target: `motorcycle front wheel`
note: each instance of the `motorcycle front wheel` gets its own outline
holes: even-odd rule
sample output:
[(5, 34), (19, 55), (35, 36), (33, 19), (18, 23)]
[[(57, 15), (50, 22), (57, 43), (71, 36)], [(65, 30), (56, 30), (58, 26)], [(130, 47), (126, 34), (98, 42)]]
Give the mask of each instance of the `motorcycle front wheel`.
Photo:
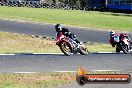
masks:
[(81, 55), (85, 55), (89, 53), (88, 52), (87, 48), (83, 45), (82, 44), (79, 48), (80, 53)]
[(124, 44), (125, 43), (120, 43), (121, 48), (124, 53), (127, 54), (129, 53), (129, 50), (128, 45)]

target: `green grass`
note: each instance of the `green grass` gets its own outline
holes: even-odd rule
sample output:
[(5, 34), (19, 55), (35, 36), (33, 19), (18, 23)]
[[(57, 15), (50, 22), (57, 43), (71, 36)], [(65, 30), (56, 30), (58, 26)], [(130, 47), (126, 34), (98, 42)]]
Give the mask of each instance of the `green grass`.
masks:
[(29, 36), (30, 35), (23, 35), (10, 33), (0, 32), (0, 53), (26, 53), (24, 52), (29, 53), (53, 53), (60, 52), (59, 46), (58, 48), (55, 44), (55, 41), (51, 40), (38, 38)]
[(46, 72), (44, 73), (24, 74), (20, 73), (22, 74), (0, 74), (0, 88), (53, 88), (59, 86), (65, 85), (73, 82), (74, 80), (75, 82), (75, 74), (67, 73), (52, 73), (48, 72), (47, 74)]
[(65, 81), (57, 80), (49, 80), (47, 81), (39, 81), (35, 83), (29, 83), (31, 84), (23, 83), (15, 83), (11, 81), (7, 81), (0, 83), (0, 88), (53, 88), (59, 85), (61, 85), (65, 83)]
[(85, 44), (87, 48), (89, 51), (90, 52), (115, 52), (115, 48), (113, 47), (109, 44), (100, 44), (96, 43), (98, 44), (94, 43), (87, 43), (89, 44)]
[[(76, 80), (77, 72), (73, 73), (63, 73), (53, 72), (55, 73), (51, 72), (46, 72), (42, 73), (38, 73), (26, 74), (22, 73), (12, 74), (7, 73), (9, 74), (0, 74), (0, 88), (55, 88), (63, 86), (69, 84), (74, 83)], [(120, 72), (104, 71), (95, 71), (97, 72), (93, 71), (95, 72), (90, 71), (86, 71), (86, 74), (121, 74)]]
[(41, 22), (52, 23), (59, 23), (69, 25), (79, 26), (88, 27), (110, 29), (124, 31), (131, 31), (132, 33), (132, 14), (115, 13), (107, 12), (101, 12), (87, 11), (71, 10), (49, 9), (39, 8), (35, 8), (17, 7), (0, 7), (0, 17), (11, 18), (27, 20), (37, 21)]
[[(76, 79), (77, 72), (73, 73), (66, 73), (50, 72), (45, 72), (43, 73), (38, 73), (26, 74), (22, 73), (12, 74), (7, 73), (9, 74), (0, 74), (0, 88), (54, 88), (66, 85), (72, 83), (73, 83), (77, 80)], [(121, 74), (121, 72), (107, 71), (86, 71), (86, 74)]]
[[(33, 37), (28, 35), (23, 35), (10, 33), (0, 32), (0, 53), (61, 53), (61, 52), (58, 46), (56, 45), (54, 40), (50, 39), (46, 39)], [(91, 43), (87, 43), (85, 44), (90, 52), (110, 52), (115, 51), (115, 48), (112, 48), (111, 45), (107, 44), (97, 44)]]

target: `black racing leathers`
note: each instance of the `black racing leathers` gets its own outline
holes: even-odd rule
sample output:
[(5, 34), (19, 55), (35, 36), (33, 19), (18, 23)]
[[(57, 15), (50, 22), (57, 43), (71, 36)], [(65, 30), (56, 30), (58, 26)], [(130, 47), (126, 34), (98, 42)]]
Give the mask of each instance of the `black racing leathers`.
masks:
[(80, 43), (76, 36), (76, 35), (71, 32), (66, 28), (62, 28), (62, 31), (61, 31), (63, 35), (72, 39), (75, 41), (77, 42), (75, 43)]

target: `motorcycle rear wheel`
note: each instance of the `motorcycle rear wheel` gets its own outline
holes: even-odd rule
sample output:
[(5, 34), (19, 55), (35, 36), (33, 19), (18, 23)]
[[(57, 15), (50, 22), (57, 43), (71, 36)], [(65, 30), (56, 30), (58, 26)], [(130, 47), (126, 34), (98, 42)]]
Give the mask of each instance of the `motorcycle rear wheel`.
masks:
[(118, 48), (120, 47), (116, 47), (116, 52), (119, 53), (120, 53), (121, 49)]

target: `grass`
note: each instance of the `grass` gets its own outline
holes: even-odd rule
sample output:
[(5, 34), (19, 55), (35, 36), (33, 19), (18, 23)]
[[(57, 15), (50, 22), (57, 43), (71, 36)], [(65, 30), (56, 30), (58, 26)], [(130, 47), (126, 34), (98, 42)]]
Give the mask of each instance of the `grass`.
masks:
[[(63, 86), (69, 84), (74, 83), (76, 81), (76, 77), (77, 73), (66, 73), (50, 72), (46, 72), (42, 73), (35, 73), (27, 74), (23, 73), (9, 74), (10, 73), (6, 74), (8, 73), (4, 74), (0, 74), (0, 88), (54, 88)], [(97, 71), (98, 72), (87, 71), (86, 74), (120, 74), (119, 72), (105, 71), (99, 71), (101, 72)]]
[(110, 46), (112, 45), (106, 44), (101, 44), (91, 43), (87, 43), (89, 44), (85, 44), (87, 48), (89, 51), (90, 52), (114, 52), (115, 50), (116, 49)]
[[(59, 53), (61, 52), (58, 46), (55, 45), (55, 41), (50, 39), (46, 39), (38, 38), (27, 35), (23, 35), (10, 33), (0, 32), (0, 42), (1, 40), (0, 47), (0, 53), (20, 53), (18, 52), (25, 53), (25, 52), (30, 53), (30, 52), (33, 53)], [(89, 43), (84, 44), (87, 46), (88, 50), (92, 52), (105, 51), (113, 51), (113, 47), (112, 49), (111, 46), (107, 44), (99, 44)]]
[(67, 73), (49, 73), (51, 72), (47, 73), (46, 72), (44, 73), (40, 73), (24, 74), (21, 73), (17, 74), (0, 74), (0, 88), (52, 88), (64, 85), (64, 84), (73, 83), (71, 82), (75, 81), (75, 74)]
[[(54, 40), (50, 39), (38, 38), (27, 35), (15, 34), (14, 33), (0, 32), (0, 53), (61, 53), (61, 52), (58, 46), (56, 45)], [(107, 52), (111, 51), (110, 52), (114, 51), (114, 47), (113, 49), (110, 45), (106, 44), (97, 44), (91, 43), (87, 43), (85, 44), (90, 52), (98, 52), (109, 51)]]
[(81, 26), (86, 27), (100, 28), (109, 29), (124, 31), (128, 31), (132, 32), (132, 14), (115, 13), (107, 12), (101, 12), (89, 11), (71, 10), (67, 10), (53, 9), (35, 8), (17, 7), (6, 7), (2, 6), (4, 7), (0, 7), (0, 17), (8, 18), (12, 18), (26, 20), (36, 21), (50, 23), (59, 23), (69, 25)]
[(59, 48), (56, 46), (54, 41), (52, 40), (38, 38), (29, 36), (30, 35), (26, 35), (14, 34), (10, 33), (0, 32), (0, 43), (1, 41), (0, 46), (0, 53), (26, 53), (24, 52), (28, 53), (32, 52), (30, 53), (42, 53), (40, 52), (45, 53), (49, 53), (60, 52)]

